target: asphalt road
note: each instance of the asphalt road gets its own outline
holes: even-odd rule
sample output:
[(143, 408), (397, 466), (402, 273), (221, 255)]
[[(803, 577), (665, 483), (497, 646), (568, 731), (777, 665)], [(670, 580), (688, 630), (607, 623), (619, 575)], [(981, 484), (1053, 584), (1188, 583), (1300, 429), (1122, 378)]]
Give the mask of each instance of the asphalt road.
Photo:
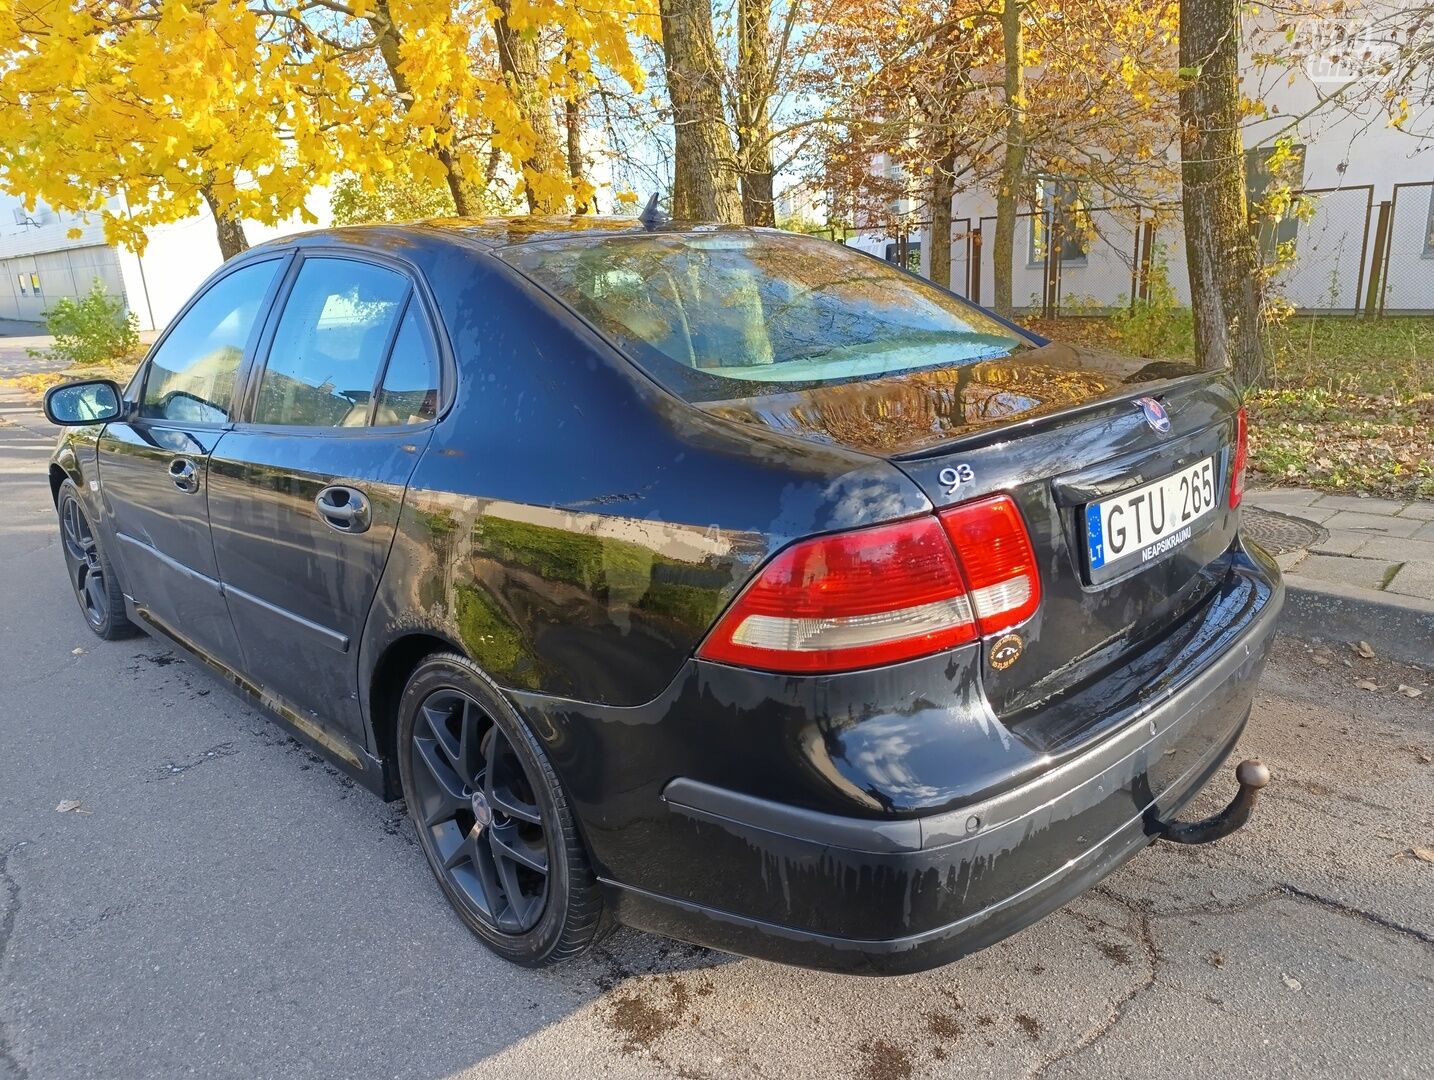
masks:
[[(1434, 845), (1434, 690), (1431, 674), (1282, 641), (1240, 750), (1269, 761), (1277, 777), (1247, 829), (1202, 849), (1156, 845), (1093, 892), (1001, 945), (934, 973), (883, 981), (797, 971), (621, 931), (588, 957), (554, 971), (525, 972), (489, 956), (445, 908), (400, 805), (386, 805), (357, 788), (203, 673), (148, 639), (103, 644), (88, 633), (66, 584), (42, 467), (51, 440), (29, 414), (0, 408), (0, 1077), (276, 1076), (849, 1077), (890, 1080), (911, 1076), (1434, 1076), (1434, 866), (1406, 853)], [(1199, 809), (1214, 808), (1230, 790), (1223, 777)], [(1425, 690), (1418, 700), (1392, 692), (1399, 682)]]

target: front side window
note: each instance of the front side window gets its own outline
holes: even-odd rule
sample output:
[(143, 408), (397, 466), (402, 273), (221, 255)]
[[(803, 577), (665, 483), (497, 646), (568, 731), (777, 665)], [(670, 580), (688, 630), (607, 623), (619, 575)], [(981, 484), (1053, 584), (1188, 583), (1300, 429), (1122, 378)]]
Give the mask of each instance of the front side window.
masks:
[(791, 235), (721, 231), (588, 238), (514, 245), (499, 254), (567, 303), (614, 340), (660, 384), (690, 401), (725, 400), (868, 379), (912, 370), (963, 365), (1007, 355), (1030, 344), (1019, 333), (950, 294), (865, 255), (827, 241)]
[(253, 421), (258, 424), (315, 427), (359, 427), (367, 425), (374, 388), (411, 286), (403, 274), (372, 264), (337, 258), (306, 258), (293, 285), (276, 330), (258, 390)]
[(180, 319), (151, 359), (145, 378), (139, 413), (144, 417), (195, 423), (222, 423), (228, 420), (233, 403), (235, 381), (250, 335), (265, 297), (282, 261), (275, 259), (250, 264), (234, 271), (215, 283)]

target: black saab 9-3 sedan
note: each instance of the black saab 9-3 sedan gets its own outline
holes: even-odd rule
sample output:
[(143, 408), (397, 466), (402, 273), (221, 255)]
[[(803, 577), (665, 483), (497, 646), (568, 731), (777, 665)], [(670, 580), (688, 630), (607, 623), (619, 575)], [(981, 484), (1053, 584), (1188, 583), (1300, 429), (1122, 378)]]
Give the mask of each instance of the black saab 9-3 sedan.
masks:
[(440, 888), (463, 920), (500, 956), (534, 966), (576, 954), (615, 922), (786, 963), (871, 973), (927, 969), (994, 942), (1068, 901), (1159, 837), (1198, 843), (1239, 825), (1267, 774), (1252, 761), (1226, 814), (1195, 824), (1174, 819), (1231, 751), (1246, 721), (1282, 597), (1277, 569), (1240, 535), (1246, 421), (1233, 387), (1219, 374), (1086, 352), (1043, 340), (904, 271), (827, 241), (762, 230), (623, 220), (513, 218), (335, 230), (276, 241), (234, 258), (205, 283), (155, 344), (129, 386), (79, 382), (50, 391), (46, 412), (66, 429), (49, 468), (70, 579), (89, 625), (104, 638), (141, 628), (181, 646), (385, 798), (403, 797)]

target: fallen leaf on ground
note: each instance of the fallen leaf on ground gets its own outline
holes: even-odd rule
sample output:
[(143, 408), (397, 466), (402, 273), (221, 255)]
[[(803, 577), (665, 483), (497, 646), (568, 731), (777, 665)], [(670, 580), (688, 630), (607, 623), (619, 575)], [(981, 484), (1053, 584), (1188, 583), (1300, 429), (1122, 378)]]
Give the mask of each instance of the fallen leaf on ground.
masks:
[(56, 812), (63, 813), (71, 812), (80, 810), (83, 804), (80, 800), (69, 800), (67, 799), (60, 802), (55, 808)]
[(1367, 659), (1374, 659), (1376, 655), (1373, 649), (1367, 641), (1360, 640), (1354, 647), (1354, 651), (1361, 657)]
[(1362, 679), (1355, 682), (1355, 687), (1368, 691), (1377, 691), (1379, 688), (1377, 684), (1367, 679)]
[(1423, 692), (1421, 689), (1405, 684), (1400, 684), (1397, 688), (1397, 692), (1411, 698), (1417, 698), (1422, 696)]
[(72, 655), (79, 656), (85, 654), (85, 649), (81, 647), (78, 647), (72, 650)]
[(1427, 863), (1434, 864), (1434, 849), (1422, 847), (1415, 847), (1406, 851), (1402, 851), (1396, 854), (1395, 858), (1399, 859), (1412, 858)]
[(1292, 990), (1300, 990), (1302, 986), (1301, 982), (1296, 978), (1286, 973), (1282, 975), (1282, 980), (1287, 987)]
[(1331, 659), (1326, 656), (1316, 654), (1312, 658), (1317, 665), (1323, 666), (1327, 666), (1331, 663)]

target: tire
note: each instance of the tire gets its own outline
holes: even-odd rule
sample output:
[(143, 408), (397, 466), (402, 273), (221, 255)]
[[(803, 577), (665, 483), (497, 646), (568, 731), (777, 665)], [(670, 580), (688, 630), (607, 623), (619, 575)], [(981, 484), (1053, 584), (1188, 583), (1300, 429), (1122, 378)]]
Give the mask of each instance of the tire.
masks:
[(135, 635), (139, 630), (127, 617), (123, 592), (115, 572), (94, 530), (74, 482), (66, 478), (59, 490), (56, 505), (59, 518), (61, 544), (70, 583), (88, 625), (103, 640), (116, 640)]
[(565, 795), (542, 748), (493, 683), (467, 657), (442, 652), (425, 659), (412, 674), (399, 704), (398, 755), (402, 790), (421, 845), (441, 890), (459, 916), (489, 949), (510, 962), (528, 967), (543, 967), (579, 955), (598, 938), (606, 922), (600, 891)]

